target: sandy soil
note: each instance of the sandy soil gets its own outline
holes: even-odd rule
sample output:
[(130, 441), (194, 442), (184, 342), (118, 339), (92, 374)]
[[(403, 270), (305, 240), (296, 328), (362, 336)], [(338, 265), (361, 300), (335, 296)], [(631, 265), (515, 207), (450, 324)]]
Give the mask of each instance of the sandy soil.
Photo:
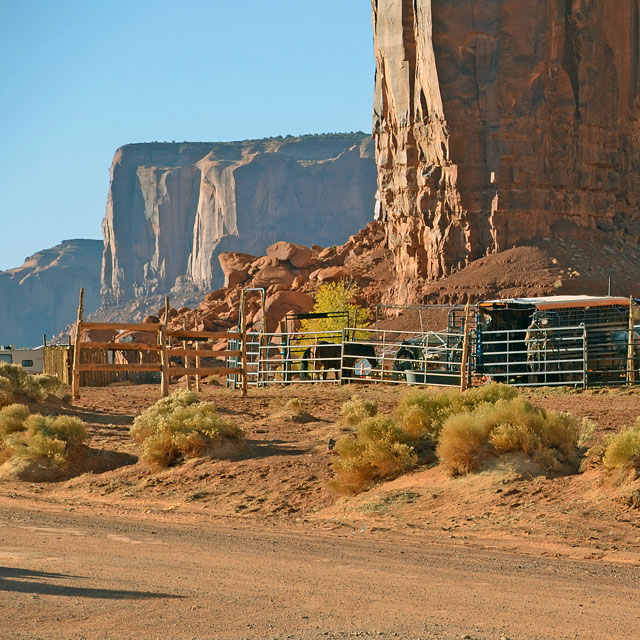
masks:
[[(157, 385), (84, 389), (82, 399), (66, 410), (58, 405), (51, 410), (76, 414), (88, 423), (91, 447), (121, 466), (103, 473), (88, 473), (60, 483), (0, 482), (0, 586), (1, 638), (324, 638), (328, 637), (417, 638), (640, 638), (639, 574), (640, 558), (640, 512), (624, 505), (624, 486), (616, 485), (596, 470), (560, 477), (528, 476), (522, 465), (506, 459), (481, 474), (451, 480), (437, 467), (420, 469), (352, 498), (338, 497), (326, 488), (332, 455), (327, 442), (344, 434), (338, 410), (355, 389), (346, 387), (312, 386), (252, 391), (246, 400), (229, 390), (209, 386), (202, 395), (247, 431), (248, 447), (234, 460), (195, 460), (158, 473), (137, 462), (137, 446), (128, 437), (128, 428), (137, 413), (159, 398)], [(528, 393), (536, 403), (597, 420), (599, 434), (616, 431), (640, 415), (640, 392), (621, 389), (569, 392), (545, 389)], [(391, 412), (404, 388), (370, 385), (357, 388), (359, 394), (377, 401), (382, 411)], [(301, 400), (313, 419), (303, 424), (292, 421), (284, 406), (294, 396)]]

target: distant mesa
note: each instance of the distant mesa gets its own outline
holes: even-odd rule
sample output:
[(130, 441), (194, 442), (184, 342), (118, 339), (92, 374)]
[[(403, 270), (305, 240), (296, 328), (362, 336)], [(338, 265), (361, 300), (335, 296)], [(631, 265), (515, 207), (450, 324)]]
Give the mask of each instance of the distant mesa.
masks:
[(240, 252), (261, 256), (269, 246), (281, 240), (303, 245), (319, 244), (324, 246), (343, 243), (373, 218), (376, 190), (376, 170), (372, 136), (363, 133), (315, 135), (218, 143), (152, 143), (127, 145), (117, 150), (111, 168), (111, 179), (103, 230), (105, 240), (102, 277), (103, 304), (107, 307), (142, 297), (168, 293), (196, 298), (222, 285), (225, 280), (217, 258), (221, 252)]
[(52, 334), (75, 320), (79, 289), (85, 287), (85, 308), (88, 314), (100, 306), (99, 294), (101, 262), (103, 244), (102, 240), (80, 239), (71, 239), (27, 257), (22, 266), (0, 272), (0, 343), (32, 347), (42, 343), (43, 334)]

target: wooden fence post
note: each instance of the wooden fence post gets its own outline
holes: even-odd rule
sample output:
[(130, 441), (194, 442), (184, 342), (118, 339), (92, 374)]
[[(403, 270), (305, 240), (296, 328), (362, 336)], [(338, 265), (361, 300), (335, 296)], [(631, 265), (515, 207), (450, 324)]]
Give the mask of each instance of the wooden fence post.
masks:
[(629, 314), (628, 331), (627, 378), (627, 383), (632, 383), (636, 381), (635, 360), (635, 333), (634, 302), (632, 296), (630, 299)]
[(464, 332), (461, 358), (460, 377), (461, 375), (460, 384), (460, 390), (463, 392), (468, 388), (468, 360), (469, 356), (470, 318), (470, 302), (467, 302), (465, 309)]
[(168, 322), (169, 308), (169, 297), (165, 296), (165, 308), (163, 321), (161, 324), (159, 333), (161, 364), (161, 397), (167, 397), (169, 394), (169, 364), (167, 352), (167, 340), (166, 329)]
[[(191, 377), (188, 372), (189, 366), (189, 358), (186, 354), (187, 350), (187, 340), (186, 338), (182, 341), (183, 349), (185, 350), (184, 361), (184, 366), (187, 371), (186, 377), (187, 381), (187, 387), (190, 392), (192, 389)], [(186, 332), (187, 326), (186, 319), (183, 319), (183, 328)]]
[[(201, 365), (201, 361), (200, 356), (196, 354), (200, 349), (200, 345), (199, 341), (196, 341), (195, 346), (196, 351), (195, 362), (196, 369), (200, 369)], [(201, 382), (202, 376), (198, 373), (196, 376), (196, 390), (199, 394), (202, 390)]]
[(247, 306), (246, 297), (243, 290), (241, 309), (241, 324), (242, 346), (242, 353), (241, 357), (242, 361), (242, 397), (247, 397), (248, 393), (248, 374), (247, 351), (247, 323), (246, 319), (247, 313)]
[(83, 306), (84, 288), (80, 289), (76, 326), (75, 327), (75, 335), (73, 361), (72, 386), (72, 391), (73, 399), (80, 399), (80, 373), (79, 369), (80, 359), (80, 336), (82, 328), (82, 324), (84, 308)]

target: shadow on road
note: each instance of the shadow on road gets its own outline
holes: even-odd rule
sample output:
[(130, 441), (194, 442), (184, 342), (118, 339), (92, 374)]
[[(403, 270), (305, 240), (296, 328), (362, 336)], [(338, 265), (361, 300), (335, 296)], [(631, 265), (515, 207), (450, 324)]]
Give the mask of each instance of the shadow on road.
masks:
[(0, 591), (31, 594), (109, 599), (139, 599), (168, 598), (175, 599), (185, 597), (178, 595), (164, 593), (128, 590), (118, 590), (102, 588), (79, 587), (56, 584), (40, 581), (44, 579), (52, 579), (61, 580), (65, 579), (86, 580), (86, 577), (28, 570), (17, 568), (4, 567), (0, 566)]

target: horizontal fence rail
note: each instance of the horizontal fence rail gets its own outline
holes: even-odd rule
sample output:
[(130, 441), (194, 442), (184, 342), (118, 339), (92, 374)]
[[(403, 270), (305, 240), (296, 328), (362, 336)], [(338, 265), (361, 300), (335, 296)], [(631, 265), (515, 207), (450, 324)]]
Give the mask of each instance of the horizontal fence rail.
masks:
[[(171, 378), (186, 376), (188, 389), (192, 389), (192, 376), (196, 379), (196, 389), (200, 391), (203, 376), (240, 376), (243, 382), (243, 396), (246, 392), (246, 369), (243, 365), (246, 348), (245, 332), (215, 331), (201, 331), (184, 327), (180, 329), (169, 328), (164, 322), (142, 323), (83, 322), (83, 305), (84, 289), (80, 293), (75, 333), (71, 381), (74, 399), (80, 398), (81, 374), (97, 374), (116, 375), (122, 373), (160, 373), (161, 396), (168, 395)], [(98, 330), (112, 333), (113, 338), (94, 342), (82, 338), (83, 332)], [(169, 299), (165, 298), (164, 319), (169, 318)], [(57, 369), (64, 369), (61, 364), (51, 358)], [(98, 358), (86, 358), (89, 353), (97, 354)]]

